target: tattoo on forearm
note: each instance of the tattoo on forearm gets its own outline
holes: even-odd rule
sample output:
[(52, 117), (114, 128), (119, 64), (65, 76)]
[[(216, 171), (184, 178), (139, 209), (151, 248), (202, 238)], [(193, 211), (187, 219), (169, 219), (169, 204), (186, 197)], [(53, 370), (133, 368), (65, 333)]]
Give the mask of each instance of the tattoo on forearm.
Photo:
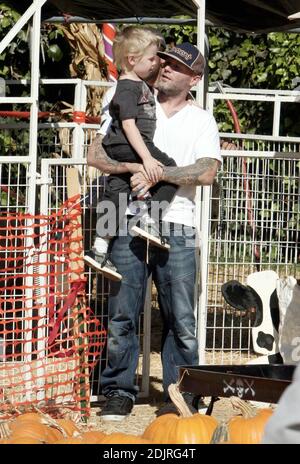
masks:
[(209, 158), (203, 158), (198, 160), (192, 165), (187, 166), (183, 167), (163, 167), (163, 180), (167, 182), (173, 183), (177, 185), (205, 185), (208, 183), (206, 178), (206, 174), (211, 174), (211, 171), (216, 169), (218, 163), (215, 159)]
[(91, 164), (100, 169), (104, 172), (110, 174), (115, 174), (127, 172), (127, 169), (125, 163), (119, 162), (110, 158), (105, 151), (102, 145), (102, 137), (99, 135), (97, 135), (89, 149), (88, 156), (90, 164)]

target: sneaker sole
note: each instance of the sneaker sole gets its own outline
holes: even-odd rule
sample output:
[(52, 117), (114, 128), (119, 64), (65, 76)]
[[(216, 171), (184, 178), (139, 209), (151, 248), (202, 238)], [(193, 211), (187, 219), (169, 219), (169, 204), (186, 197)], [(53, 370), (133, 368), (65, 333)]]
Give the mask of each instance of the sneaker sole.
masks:
[(86, 264), (87, 264), (91, 267), (98, 272), (102, 273), (104, 276), (110, 279), (115, 281), (119, 281), (122, 280), (122, 276), (118, 273), (113, 271), (108, 268), (99, 266), (96, 265), (94, 260), (88, 256), (84, 256), (84, 260)]
[(135, 232), (138, 236), (142, 238), (147, 240), (157, 246), (164, 249), (170, 249), (170, 245), (167, 243), (163, 244), (161, 241), (137, 226), (133, 226), (131, 229), (131, 231)]
[(106, 415), (102, 416), (100, 415), (101, 420), (105, 422), (111, 421), (116, 422), (120, 422), (124, 420), (130, 414), (122, 416), (118, 415)]

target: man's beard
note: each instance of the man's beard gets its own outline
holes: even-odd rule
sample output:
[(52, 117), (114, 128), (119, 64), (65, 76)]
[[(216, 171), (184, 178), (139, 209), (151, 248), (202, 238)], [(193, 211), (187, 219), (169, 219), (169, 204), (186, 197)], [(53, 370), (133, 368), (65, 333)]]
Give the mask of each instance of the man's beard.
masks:
[(156, 87), (160, 93), (161, 91), (164, 95), (168, 96), (172, 96), (177, 95), (180, 93), (181, 89), (176, 84), (176, 83), (169, 81), (162, 81), (161, 79), (157, 81)]

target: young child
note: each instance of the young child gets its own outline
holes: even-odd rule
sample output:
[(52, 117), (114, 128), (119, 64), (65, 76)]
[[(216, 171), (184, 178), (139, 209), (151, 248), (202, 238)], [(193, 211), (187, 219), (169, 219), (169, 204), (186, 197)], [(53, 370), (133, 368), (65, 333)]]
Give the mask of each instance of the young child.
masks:
[[(117, 35), (113, 45), (114, 62), (121, 70), (115, 93), (110, 104), (110, 113), (112, 120), (107, 133), (103, 139), (102, 144), (109, 157), (120, 162), (128, 163), (129, 173), (108, 176), (105, 190), (102, 201), (112, 201), (115, 207), (113, 219), (108, 216), (108, 223), (117, 224), (119, 216), (120, 198), (121, 193), (126, 194), (126, 206), (131, 193), (130, 182), (130, 176), (143, 167), (149, 180), (156, 182), (163, 166), (176, 166), (175, 161), (159, 150), (153, 143), (156, 120), (154, 95), (145, 81), (151, 78), (159, 65), (157, 56), (161, 43), (161, 38), (149, 28), (144, 28), (129, 26)], [(131, 230), (154, 245), (168, 249), (170, 244), (161, 236), (160, 219), (162, 210), (171, 202), (177, 189), (176, 185), (163, 182), (158, 182), (150, 191), (147, 210), (139, 218), (139, 222)], [(109, 258), (109, 245), (112, 235), (104, 236), (98, 229), (93, 248), (84, 257), (86, 263), (109, 278), (119, 281), (122, 277)], [(159, 218), (154, 219), (151, 215), (151, 204), (155, 201), (160, 202), (161, 208)], [(100, 213), (97, 223), (104, 216)]]

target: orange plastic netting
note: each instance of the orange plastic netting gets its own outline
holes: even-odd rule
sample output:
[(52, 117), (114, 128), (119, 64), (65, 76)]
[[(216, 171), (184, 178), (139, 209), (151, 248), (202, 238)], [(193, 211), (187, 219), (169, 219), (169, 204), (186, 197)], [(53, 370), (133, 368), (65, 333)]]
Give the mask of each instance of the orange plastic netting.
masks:
[(45, 410), (54, 406), (67, 407), (88, 416), (90, 391), (89, 378), (103, 348), (106, 334), (99, 321), (92, 313), (86, 304), (84, 268), (83, 261), (83, 240), (81, 226), (81, 209), (78, 195), (65, 202), (59, 210), (49, 216), (32, 216), (27, 214), (6, 212), (0, 214), (0, 417), (9, 417), (17, 409), (35, 405)]

